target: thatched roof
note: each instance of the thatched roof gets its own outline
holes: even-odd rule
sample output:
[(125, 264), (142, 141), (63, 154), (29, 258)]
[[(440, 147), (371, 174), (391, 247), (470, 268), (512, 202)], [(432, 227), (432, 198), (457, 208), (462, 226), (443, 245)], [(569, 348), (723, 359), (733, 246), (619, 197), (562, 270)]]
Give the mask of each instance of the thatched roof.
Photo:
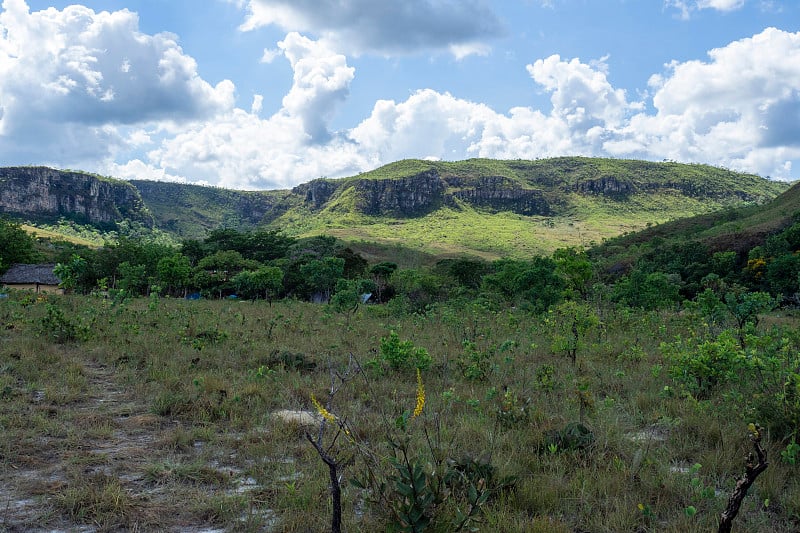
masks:
[(11, 284), (34, 284), (57, 285), (62, 282), (53, 272), (55, 264), (37, 264), (33, 265), (27, 264), (14, 264), (9, 269), (0, 279), (0, 283)]

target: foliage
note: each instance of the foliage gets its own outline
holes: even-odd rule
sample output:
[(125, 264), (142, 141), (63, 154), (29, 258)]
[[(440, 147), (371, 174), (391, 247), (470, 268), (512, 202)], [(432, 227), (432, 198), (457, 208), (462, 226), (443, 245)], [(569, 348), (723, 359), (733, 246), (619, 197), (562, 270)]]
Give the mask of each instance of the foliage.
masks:
[(532, 261), (501, 260), (492, 264), (492, 273), (483, 276), (482, 289), (485, 293), (499, 296), (508, 302), (517, 303), (535, 313), (542, 313), (561, 299), (565, 281), (556, 273), (557, 263), (551, 259), (543, 257), (535, 257)]
[(730, 330), (725, 330), (717, 338), (695, 342), (686, 342), (680, 341), (662, 344), (662, 350), (671, 364), (670, 373), (674, 380), (681, 384), (690, 392), (700, 397), (707, 397), (718, 387), (730, 381), (739, 377), (740, 373), (748, 369), (748, 362), (735, 334)]
[(36, 250), (36, 243), (35, 239), (22, 229), (21, 224), (13, 222), (3, 217), (0, 220), (0, 273), (3, 272), (14, 263), (32, 263), (38, 261), (40, 255)]
[(413, 342), (409, 340), (401, 341), (398, 334), (394, 331), (391, 331), (389, 337), (381, 338), (380, 343), (380, 351), (381, 359), (387, 362), (392, 369), (397, 370), (405, 370), (414, 368), (424, 370), (429, 368), (432, 362), (432, 358), (424, 348), (414, 346)]
[(41, 333), (55, 342), (59, 344), (63, 344), (78, 341), (84, 341), (89, 339), (91, 335), (91, 323), (86, 323), (69, 319), (62, 308), (47, 302), (46, 307), (46, 313), (42, 318), (39, 325)]
[(679, 282), (680, 278), (676, 275), (669, 275), (663, 272), (655, 272), (647, 273), (640, 269), (635, 269), (626, 277), (616, 283), (613, 290), (613, 296), (615, 300), (623, 303), (628, 306), (651, 310), (660, 308), (675, 304), (680, 300), (679, 293)]
[(67, 291), (75, 289), (79, 281), (86, 271), (88, 266), (87, 261), (78, 255), (74, 253), (68, 263), (57, 263), (52, 271), (61, 281), (60, 287)]
[(565, 355), (571, 360), (573, 367), (576, 363), (578, 351), (584, 348), (586, 335), (597, 328), (600, 324), (599, 318), (587, 304), (570, 300), (561, 303), (550, 311), (546, 319), (553, 330), (552, 349)]
[(266, 300), (271, 302), (275, 296), (281, 291), (283, 283), (284, 273), (280, 268), (272, 266), (266, 266), (254, 271), (243, 271), (232, 278), (232, 282), (236, 289), (239, 296), (253, 300), (263, 297)]

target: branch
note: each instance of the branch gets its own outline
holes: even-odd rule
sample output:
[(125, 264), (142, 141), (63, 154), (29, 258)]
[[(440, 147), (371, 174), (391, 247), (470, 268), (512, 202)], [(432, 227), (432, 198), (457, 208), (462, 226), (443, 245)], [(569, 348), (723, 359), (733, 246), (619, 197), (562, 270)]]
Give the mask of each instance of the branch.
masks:
[(751, 425), (751, 438), (755, 451), (755, 458), (752, 452), (748, 454), (744, 476), (738, 480), (733, 492), (730, 497), (726, 508), (721, 515), (718, 533), (731, 533), (732, 522), (738, 513), (742, 502), (746, 495), (750, 487), (761, 473), (767, 469), (768, 465), (766, 452), (761, 445), (761, 427)]

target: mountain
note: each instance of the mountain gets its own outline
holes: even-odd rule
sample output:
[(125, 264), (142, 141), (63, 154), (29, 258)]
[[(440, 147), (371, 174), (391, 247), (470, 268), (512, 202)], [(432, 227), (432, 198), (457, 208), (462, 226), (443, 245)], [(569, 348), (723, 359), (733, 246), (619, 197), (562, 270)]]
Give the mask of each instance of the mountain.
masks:
[(151, 228), (155, 225), (153, 216), (146, 208), (138, 190), (127, 182), (80, 172), (56, 170), (43, 167), (0, 167), (0, 212), (38, 222), (51, 222), (64, 218), (82, 224), (89, 224), (102, 229), (114, 229), (117, 223), (127, 219)]
[(282, 191), (238, 191), (192, 185), (137, 180), (120, 182), (86, 174), (31, 167), (0, 169), (1, 211), (29, 218), (66, 216), (93, 224), (106, 224), (127, 218), (152, 221), (156, 227), (180, 237), (202, 238), (210, 228), (227, 227), (245, 230), (263, 226), (298, 236), (329, 234), (347, 241), (357, 250), (369, 255), (385, 255), (401, 248), (438, 257), (465, 254), (490, 258), (547, 253), (562, 246), (595, 244), (615, 236), (671, 220), (708, 213), (730, 206), (762, 205), (787, 190), (788, 184), (704, 165), (576, 157), (566, 157), (531, 161), (475, 159), (456, 162), (403, 160), (354, 176), (337, 179), (322, 178)]

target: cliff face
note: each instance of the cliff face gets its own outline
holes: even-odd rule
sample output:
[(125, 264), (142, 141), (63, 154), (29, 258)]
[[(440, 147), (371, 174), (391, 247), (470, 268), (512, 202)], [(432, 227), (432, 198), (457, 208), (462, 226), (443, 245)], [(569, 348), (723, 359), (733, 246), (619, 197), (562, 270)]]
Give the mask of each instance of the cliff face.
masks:
[(360, 212), (373, 216), (390, 215), (411, 216), (424, 214), (433, 210), (440, 206), (443, 202), (446, 185), (435, 169), (412, 176), (398, 179), (376, 180), (358, 180), (355, 185), (356, 195), (356, 209)]
[(299, 185), (292, 189), (292, 193), (303, 197), (305, 203), (313, 209), (321, 209), (336, 191), (338, 188), (338, 183), (325, 179), (315, 179), (308, 183)]
[(517, 182), (502, 176), (477, 177), (441, 176), (437, 170), (433, 169), (412, 176), (389, 179), (358, 179), (347, 183), (321, 179), (295, 187), (291, 193), (302, 198), (305, 205), (314, 210), (323, 209), (336, 194), (352, 188), (356, 199), (354, 208), (360, 213), (372, 216), (390, 216), (411, 217), (423, 215), (443, 205), (455, 205), (457, 199), (473, 206), (500, 211), (510, 211), (524, 215), (549, 215), (550, 207), (540, 190), (522, 188)]
[(550, 214), (551, 210), (549, 204), (540, 190), (522, 188), (515, 182), (508, 178), (500, 176), (489, 176), (478, 178), (468, 179), (453, 177), (446, 178), (448, 185), (460, 189), (453, 192), (452, 196), (477, 207), (487, 208), (497, 211), (508, 211), (527, 216), (541, 215), (545, 216)]
[(109, 228), (126, 218), (153, 228), (153, 218), (145, 207), (141, 197), (134, 187), (125, 182), (100, 179), (92, 175), (82, 173), (56, 170), (44, 167), (9, 167), (0, 169), (0, 211), (33, 219), (53, 220), (63, 217), (80, 223)]

